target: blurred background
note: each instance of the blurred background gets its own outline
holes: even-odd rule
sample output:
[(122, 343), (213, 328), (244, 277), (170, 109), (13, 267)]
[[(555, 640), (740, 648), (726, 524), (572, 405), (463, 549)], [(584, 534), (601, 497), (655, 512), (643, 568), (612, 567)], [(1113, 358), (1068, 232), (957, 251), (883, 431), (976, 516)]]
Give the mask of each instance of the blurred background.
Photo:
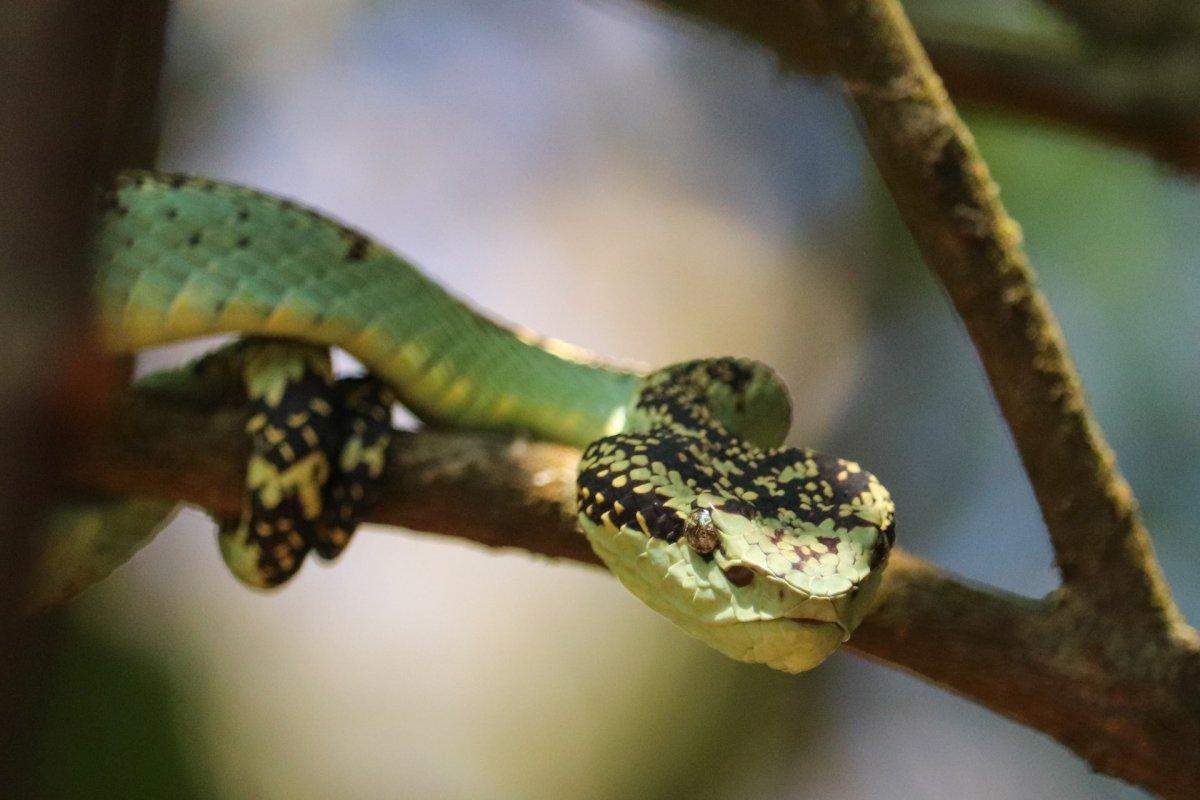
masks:
[[(832, 82), (783, 75), (771, 57), (736, 40), (624, 2), (533, 0), (458, 3), (182, 0), (170, 26), (160, 166), (258, 186), (321, 208), (391, 244), (452, 290), (501, 316), (606, 354), (652, 362), (730, 353), (757, 356), (779, 367), (797, 399), (793, 441), (858, 459), (882, 477), (897, 498), (902, 545), (968, 577), (1036, 597), (1055, 586), (1050, 550), (1030, 492), (966, 337), (908, 238)], [(901, 673), (842, 652), (817, 672), (795, 678), (725, 660), (660, 620), (600, 570), (388, 529), (368, 529), (331, 569), (311, 563), (278, 594), (253, 594), (234, 582), (218, 557), (212, 523), (188, 510), (131, 562), (58, 615), (62, 638), (35, 736), (40, 793), (47, 798), (611, 798), (1142, 797), (1139, 791), (1097, 775), (1053, 741)], [(1200, 188), (1140, 155), (1002, 116), (967, 113), (1075, 352), (1097, 414), (1142, 504), (1162, 562), (1184, 613), (1200, 619), (1195, 499), (1200, 493), (1200, 269)], [(988, 26), (1054, 36), (1058, 22), (1032, 3), (989, 4)], [(917, 23), (982, 22), (973, 2), (909, 3)], [(185, 356), (175, 348), (148, 356), (144, 370)]]

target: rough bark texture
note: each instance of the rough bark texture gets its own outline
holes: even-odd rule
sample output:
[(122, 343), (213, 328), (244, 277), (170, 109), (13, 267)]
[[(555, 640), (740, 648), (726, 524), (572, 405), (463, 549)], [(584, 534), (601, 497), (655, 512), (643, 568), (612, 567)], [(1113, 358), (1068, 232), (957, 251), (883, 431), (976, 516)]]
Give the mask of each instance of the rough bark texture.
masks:
[(929, 264), (947, 290), (974, 343), (1015, 440), (1048, 527), (1065, 585), (1095, 601), (1120, 607), (1147, 625), (1173, 625), (1177, 617), (1129, 490), (1089, 412), (1077, 374), (1047, 302), (1036, 288), (1016, 223), (1007, 215), (971, 136), (955, 112), (898, 5), (891, 2), (827, 3), (830, 39), (836, 43), (835, 60), (845, 87), (860, 111), (868, 144), (907, 224)]
[[(1184, 796), (1200, 787), (1200, 694), (1197, 687), (1197, 636), (1183, 621), (1169, 593), (1131, 493), (1087, 407), (1080, 381), (1046, 300), (1037, 289), (1014, 222), (1007, 215), (969, 133), (957, 115), (896, 0), (821, 2), (836, 69), (860, 113), (867, 144), (926, 260), (948, 292), (977, 349), (1037, 497), (1063, 579), (1063, 587), (1043, 610), (1051, 635), (1048, 644), (1028, 640), (1020, 649), (1037, 669), (1014, 669), (965, 686), (946, 664), (924, 663), (921, 671), (1063, 741), (1099, 769), (1163, 793)], [(1053, 672), (1040, 669), (1045, 658), (1058, 667)], [(969, 654), (949, 652), (959, 662)]]
[[(1200, 658), (1191, 639), (1165, 641), (1114, 625), (1114, 620), (1062, 593), (1040, 602), (965, 582), (901, 550), (893, 554), (876, 609), (856, 633), (849, 646), (874, 659), (906, 669), (1014, 719), (1055, 736), (1103, 770), (1172, 796), (1185, 796), (1198, 779), (1195, 744), (1200, 733)], [(400, 435), (390, 454), (388, 486), (371, 516), (371, 522), (468, 539), (490, 547), (511, 548), (598, 565), (584, 537), (575, 530), (574, 469), (578, 452), (564, 446), (477, 434), (423, 431)], [(208, 407), (129, 392), (118, 400), (107, 427), (71, 471), (76, 482), (85, 488), (181, 500), (228, 516), (239, 512), (246, 450), (243, 411), (226, 406)]]

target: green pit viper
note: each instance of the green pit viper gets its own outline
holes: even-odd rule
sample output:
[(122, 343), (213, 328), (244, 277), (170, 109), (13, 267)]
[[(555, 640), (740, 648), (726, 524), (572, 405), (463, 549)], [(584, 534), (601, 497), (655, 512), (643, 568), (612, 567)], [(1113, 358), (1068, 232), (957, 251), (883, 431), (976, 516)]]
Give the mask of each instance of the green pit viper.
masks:
[[(782, 445), (792, 415), (787, 391), (776, 374), (762, 363), (740, 358), (702, 359), (647, 372), (615, 367), (569, 346), (491, 320), (464, 305), (384, 246), (310, 209), (253, 190), (197, 177), (130, 171), (101, 193), (95, 242), (96, 300), (105, 344), (115, 354), (210, 334), (235, 333), (245, 338), (179, 370), (143, 379), (148, 391), (232, 375), (245, 392), (252, 448), (243, 517), (220, 522), (221, 552), (237, 577), (255, 586), (275, 586), (294, 574), (310, 549), (331, 558), (343, 548), (379, 483), (391, 434), (390, 404), (397, 399), (425, 423), (468, 429), (518, 432), (584, 449), (578, 471), (578, 523), (597, 554), (631, 592), (686, 631), (733, 658), (797, 672), (816, 666), (852, 633), (871, 603), (894, 539), (892, 499), (877, 479), (851, 461)], [(366, 366), (368, 377), (337, 381), (330, 370), (329, 346), (340, 346)], [(118, 504), (123, 524), (155, 524), (164, 507), (150, 502), (140, 512)]]

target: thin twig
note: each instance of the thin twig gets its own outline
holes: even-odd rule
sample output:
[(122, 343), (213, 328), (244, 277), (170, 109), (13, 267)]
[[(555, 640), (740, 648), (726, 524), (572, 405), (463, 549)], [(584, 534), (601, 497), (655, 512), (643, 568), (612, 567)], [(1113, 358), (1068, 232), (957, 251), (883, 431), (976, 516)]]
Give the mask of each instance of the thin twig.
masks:
[(1200, 85), (1184, 86), (1155, 74), (1152, 61), (1131, 64), (1080, 60), (1079, 56), (1041, 50), (1003, 48), (922, 35), (932, 61), (952, 97), (961, 104), (1012, 113), (1040, 121), (1062, 125), (1113, 144), (1139, 150), (1184, 173), (1200, 176), (1200, 103), (1196, 102)]
[[(1095, 51), (1043, 46), (1032, 47), (1033, 42), (1009, 42), (977, 29), (970, 37), (948, 36), (945, 31), (921, 29), (920, 33), (936, 70), (958, 104), (993, 109), (1068, 128), (1112, 143), (1140, 150), (1185, 173), (1200, 174), (1200, 96), (1194, 70), (1181, 70), (1168, 53), (1144, 53), (1137, 59), (1103, 59)], [(825, 74), (833, 67), (812, 0), (642, 0), (646, 4), (730, 32), (773, 52), (782, 68), (794, 73)]]

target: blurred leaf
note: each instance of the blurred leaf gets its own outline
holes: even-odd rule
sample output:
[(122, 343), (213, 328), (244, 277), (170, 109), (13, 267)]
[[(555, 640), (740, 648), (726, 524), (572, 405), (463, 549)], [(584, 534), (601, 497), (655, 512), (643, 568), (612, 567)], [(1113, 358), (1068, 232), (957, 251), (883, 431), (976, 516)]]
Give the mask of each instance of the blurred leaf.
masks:
[(60, 649), (45, 681), (46, 695), (38, 711), (33, 740), (35, 777), (33, 796), (47, 800), (142, 800), (217, 798), (215, 790), (188, 768), (200, 759), (187, 753), (188, 743), (177, 720), (179, 694), (167, 679), (167, 668), (146, 655), (128, 651), (68, 621), (61, 632)]

